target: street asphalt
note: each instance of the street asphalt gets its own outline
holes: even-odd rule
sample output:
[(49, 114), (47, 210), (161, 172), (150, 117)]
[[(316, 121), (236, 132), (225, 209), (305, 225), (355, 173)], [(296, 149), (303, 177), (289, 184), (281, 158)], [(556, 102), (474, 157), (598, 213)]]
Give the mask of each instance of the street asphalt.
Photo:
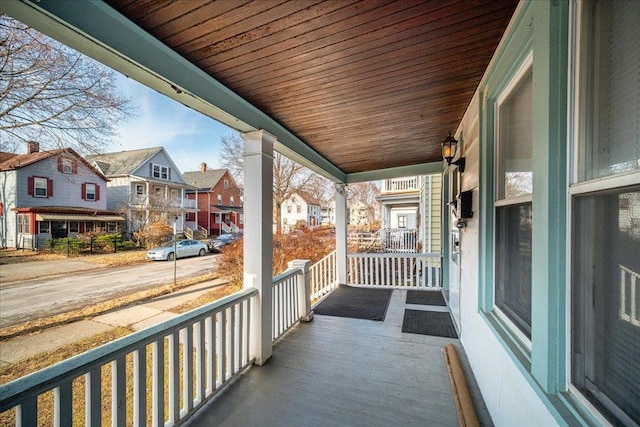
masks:
[[(169, 310), (209, 292), (215, 288), (226, 284), (227, 280), (217, 279), (216, 280), (200, 283), (180, 290), (169, 295), (165, 295), (137, 304), (125, 307), (91, 318), (56, 327), (46, 329), (37, 333), (9, 339), (0, 344), (0, 369), (45, 352), (53, 351), (78, 341), (107, 331), (113, 327), (128, 326), (135, 330), (140, 330), (177, 316)], [(77, 260), (53, 260), (51, 261), (37, 261), (14, 264), (0, 264), (0, 284), (18, 281), (22, 279), (63, 274), (72, 271), (93, 270), (105, 267)]]

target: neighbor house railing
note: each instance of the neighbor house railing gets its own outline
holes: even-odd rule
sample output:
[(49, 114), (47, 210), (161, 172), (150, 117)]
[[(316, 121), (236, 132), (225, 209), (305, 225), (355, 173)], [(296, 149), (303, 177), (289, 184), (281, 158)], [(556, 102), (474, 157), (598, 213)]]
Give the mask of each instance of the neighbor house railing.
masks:
[[(118, 425), (153, 426), (172, 425), (183, 422), (227, 384), (236, 375), (251, 363), (249, 344), (253, 297), (258, 291), (252, 287), (147, 329), (131, 334), (0, 387), (0, 412), (15, 408), (16, 426), (38, 426), (39, 397), (53, 390), (53, 419), (45, 423), (63, 426), (79, 424), (92, 425)], [(105, 393), (110, 394), (111, 410), (103, 415), (102, 408)], [(79, 415), (72, 412), (78, 405), (82, 408)]]
[(418, 252), (419, 248), (418, 229), (397, 228), (399, 229), (381, 229), (380, 234), (382, 250), (385, 252)]
[(369, 254), (347, 254), (347, 284), (355, 286), (367, 286), (401, 288), (441, 288), (441, 253), (429, 254), (414, 253), (410, 254), (371, 253)]
[(393, 192), (397, 192), (416, 191), (420, 190), (420, 186), (419, 177), (415, 176), (413, 177), (399, 178), (389, 179), (383, 180), (383, 184), (381, 190), (382, 193)]

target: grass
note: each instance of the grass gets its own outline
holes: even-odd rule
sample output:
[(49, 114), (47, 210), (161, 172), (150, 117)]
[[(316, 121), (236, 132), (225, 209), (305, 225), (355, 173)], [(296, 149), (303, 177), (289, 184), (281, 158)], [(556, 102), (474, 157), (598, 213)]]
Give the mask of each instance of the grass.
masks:
[[(85, 255), (70, 258), (96, 264), (101, 264), (111, 266), (128, 265), (147, 262), (146, 255), (146, 250), (133, 250), (107, 254)], [(48, 261), (53, 260), (70, 259), (64, 254), (47, 253), (29, 250), (17, 249), (19, 250), (4, 249), (0, 251), (0, 264), (12, 264), (36, 261)]]

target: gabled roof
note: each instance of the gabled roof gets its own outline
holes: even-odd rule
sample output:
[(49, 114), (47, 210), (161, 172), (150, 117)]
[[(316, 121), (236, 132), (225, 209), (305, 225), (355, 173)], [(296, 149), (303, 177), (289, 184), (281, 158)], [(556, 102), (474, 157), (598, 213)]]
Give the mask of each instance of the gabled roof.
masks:
[(157, 153), (164, 149), (161, 147), (150, 148), (124, 151), (118, 152), (87, 156), (87, 160), (96, 164), (105, 175), (110, 176), (120, 176), (133, 174), (137, 169)]
[[(73, 156), (84, 164), (106, 182), (110, 180), (94, 166), (72, 149), (70, 148), (64, 148), (60, 149), (41, 151), (29, 154), (16, 154), (10, 156), (0, 163), (0, 171), (16, 170), (43, 160), (65, 154)], [(12, 153), (1, 153), (4, 154), (14, 154)], [(0, 160), (4, 157), (0, 156)]]
[(322, 206), (322, 202), (307, 192), (298, 190), (293, 194), (295, 194), (302, 198), (305, 203), (307, 203), (307, 205), (311, 205)]
[(0, 164), (9, 159), (18, 155), (17, 153), (1, 152), (0, 153)]
[(192, 171), (183, 173), (183, 177), (187, 183), (200, 189), (210, 189), (214, 187), (222, 178), (228, 170), (226, 169), (209, 169), (204, 172), (200, 171)]

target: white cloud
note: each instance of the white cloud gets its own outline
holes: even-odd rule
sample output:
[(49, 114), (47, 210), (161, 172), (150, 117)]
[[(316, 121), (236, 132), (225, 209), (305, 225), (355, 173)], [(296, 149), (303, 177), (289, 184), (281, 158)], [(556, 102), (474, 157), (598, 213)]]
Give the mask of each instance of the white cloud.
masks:
[(220, 144), (220, 136), (230, 133), (231, 129), (174, 101), (123, 76), (119, 84), (123, 93), (133, 98), (133, 102), (136, 107), (136, 113), (129, 122), (123, 123), (119, 130), (119, 135), (108, 150), (117, 151), (164, 146), (167, 151), (178, 167), (181, 172), (197, 170), (202, 162), (206, 163), (212, 168), (220, 167), (217, 161)]

